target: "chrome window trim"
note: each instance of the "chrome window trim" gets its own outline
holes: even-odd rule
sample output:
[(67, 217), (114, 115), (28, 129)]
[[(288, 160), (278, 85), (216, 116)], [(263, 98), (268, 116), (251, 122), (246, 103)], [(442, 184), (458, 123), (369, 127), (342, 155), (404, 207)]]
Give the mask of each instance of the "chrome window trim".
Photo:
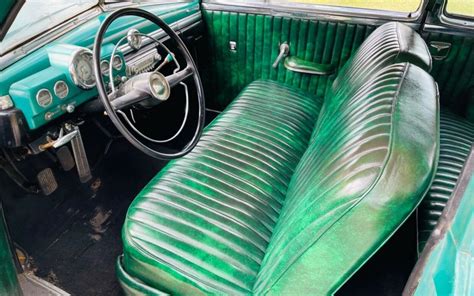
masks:
[(443, 4), (439, 10), (438, 15), (438, 19), (441, 24), (459, 29), (469, 30), (473, 30), (474, 28), (474, 17), (463, 16), (459, 15), (449, 14), (446, 9), (447, 9), (447, 4), (448, 0), (444, 0)]
[(468, 37), (474, 37), (474, 30), (463, 28), (461, 28), (465, 30), (460, 30), (460, 28), (451, 26), (449, 26), (442, 24), (435, 24), (427, 23), (424, 27), (423, 31), (426, 32), (435, 33), (439, 33), (452, 35)]
[(416, 12), (410, 13), (405, 13), (389, 11), (358, 8), (344, 7), (324, 5), (295, 3), (288, 4), (280, 3), (270, 3), (265, 0), (241, 3), (230, 0), (203, 0), (202, 5), (204, 9), (215, 10), (220, 10), (259, 14), (268, 14), (276, 16), (285, 16), (297, 18), (303, 18), (334, 21), (351, 21), (355, 23), (359, 23), (379, 25), (389, 20), (402, 21), (419, 21), (428, 3), (428, 0), (422, 0), (420, 7)]

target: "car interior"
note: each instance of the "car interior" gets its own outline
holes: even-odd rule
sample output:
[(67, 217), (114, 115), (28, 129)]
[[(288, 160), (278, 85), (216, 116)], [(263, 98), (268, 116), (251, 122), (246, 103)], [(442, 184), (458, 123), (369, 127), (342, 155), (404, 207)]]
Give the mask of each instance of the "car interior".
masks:
[(416, 13), (376, 13), (364, 10), (285, 4), (263, 4), (240, 1), (146, 1), (129, 5), (124, 2), (104, 4), (92, 11), (93, 17), (72, 18), (72, 28), (33, 46), (0, 55), (0, 108), (8, 95), (13, 105), (0, 111), (0, 221), (0, 234), (7, 237), (16, 270), (39, 279), (20, 278), (20, 286), (48, 290), (48, 295), (166, 295), (238, 294), (329, 295), (401, 295), (414, 267), (460, 179), (474, 141), (474, 31), (461, 25), (442, 22), (446, 1), (422, 1)]

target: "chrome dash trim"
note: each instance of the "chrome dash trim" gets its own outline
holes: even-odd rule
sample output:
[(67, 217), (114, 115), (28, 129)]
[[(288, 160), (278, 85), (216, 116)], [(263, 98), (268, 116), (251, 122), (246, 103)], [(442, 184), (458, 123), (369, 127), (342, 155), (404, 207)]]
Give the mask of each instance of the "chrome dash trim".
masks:
[(255, 2), (247, 2), (243, 3), (226, 0), (208, 0), (202, 2), (202, 7), (208, 10), (227, 11), (278, 16), (307, 19), (313, 19), (327, 21), (341, 21), (364, 24), (375, 25), (380, 25), (390, 20), (405, 22), (419, 20), (421, 13), (427, 2), (428, 1), (424, 0), (417, 11), (412, 13), (405, 13), (379, 10), (323, 5), (293, 3), (289, 4), (281, 3)]

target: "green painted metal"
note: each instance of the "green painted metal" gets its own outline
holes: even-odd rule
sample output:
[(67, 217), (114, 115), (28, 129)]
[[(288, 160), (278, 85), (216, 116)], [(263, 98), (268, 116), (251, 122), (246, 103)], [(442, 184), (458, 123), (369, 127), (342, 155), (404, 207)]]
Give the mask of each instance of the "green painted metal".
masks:
[[(48, 74), (69, 79), (68, 74), (63, 64), (59, 65), (54, 62), (54, 57), (50, 53), (56, 49), (69, 45), (80, 46), (90, 48), (92, 47), (96, 32), (108, 13), (104, 13), (80, 26), (47, 45), (33, 52), (19, 61), (0, 72), (0, 96), (10, 94), (15, 104), (24, 112), (30, 129), (36, 129), (45, 123), (44, 113), (48, 111), (54, 112), (54, 119), (64, 112), (61, 107), (67, 103), (75, 102), (81, 103), (97, 96), (95, 88), (91, 91), (82, 91), (71, 83), (69, 85), (74, 95), (62, 102), (55, 98), (54, 103), (49, 109), (40, 110), (32, 98), (33, 91), (40, 87), (43, 78), (43, 86), (51, 87), (52, 77), (42, 76), (37, 73)], [(138, 17), (124, 17), (111, 25), (104, 40), (104, 44), (115, 44), (132, 27), (137, 28), (144, 33), (150, 33), (158, 28)], [(187, 3), (179, 3), (159, 5), (147, 5), (145, 9), (164, 18), (166, 22), (173, 22), (200, 11), (198, 0)], [(28, 88), (28, 83), (33, 83), (34, 87)]]
[(12, 295), (10, 296), (22, 295), (20, 286), (19, 286), (15, 264), (13, 260), (13, 254), (11, 249), (4, 215), (3, 210), (1, 203), (0, 204), (0, 295)]
[[(31, 129), (35, 129), (45, 124), (50, 120), (57, 118), (66, 113), (66, 107), (70, 104), (77, 106), (87, 101), (91, 98), (97, 96), (97, 92), (95, 88), (88, 90), (84, 90), (75, 85), (69, 71), (69, 62), (73, 53), (82, 47), (70, 45), (58, 44), (48, 48), (49, 61), (51, 66), (11, 85), (10, 90), (10, 95), (14, 102), (16, 107), (22, 110), (28, 124)], [(51, 93), (53, 97), (53, 101), (49, 106), (45, 107), (38, 105), (36, 98), (36, 93), (42, 89), (48, 89)], [(66, 82), (69, 88), (69, 93), (65, 98), (61, 99), (56, 96), (53, 91), (55, 83), (60, 80)], [(114, 47), (114, 44), (105, 44), (101, 53), (101, 58), (109, 61)], [(125, 69), (125, 64), (119, 71), (113, 69), (113, 77), (121, 76), (126, 76)], [(124, 60), (123, 55), (119, 50), (115, 53)], [(108, 77), (104, 75), (104, 81), (109, 81)], [(46, 120), (46, 114), (50, 117)]]
[(422, 254), (423, 266), (419, 266), (421, 274), (415, 278), (416, 282), (408, 281), (412, 285), (405, 288), (409, 295), (413, 294), (418, 296), (427, 295), (474, 295), (474, 284), (472, 271), (474, 267), (474, 222), (474, 184), (474, 175), (471, 173), (474, 166), (474, 154), (472, 151), (470, 159), (468, 161), (471, 172), (465, 171), (465, 183), (455, 190), (465, 190), (461, 200), (456, 202), (456, 205), (451, 201), (441, 219), (442, 223), (442, 227), (437, 227), (437, 232), (434, 237), (437, 241), (426, 254)]
[[(123, 230), (124, 251), (123, 270), (131, 278), (152, 288), (174, 294), (270, 294), (323, 295), (333, 293), (376, 252), (417, 206), (431, 183), (438, 156), (438, 100), (436, 83), (424, 69), (408, 63), (397, 63), (401, 57), (424, 64), (425, 70), (431, 66), (429, 55), (421, 37), (406, 27), (392, 23), (383, 26), (371, 35), (337, 77), (320, 108), (320, 98), (279, 82), (259, 81), (251, 83), (209, 127), (197, 147), (185, 157), (172, 162), (154, 178), (138, 196), (129, 208)], [(401, 43), (413, 45), (406, 49)]]
[[(212, 58), (202, 67), (204, 84), (207, 91), (208, 105), (213, 108), (224, 109), (236, 95), (247, 85), (256, 79), (269, 79), (287, 84), (311, 93), (319, 97), (324, 97), (326, 91), (330, 86), (335, 76), (324, 76), (300, 74), (287, 70), (282, 63), (275, 69), (271, 67), (279, 52), (279, 43), (288, 42), (290, 46), (290, 56), (294, 56), (310, 62), (334, 65), (338, 67), (342, 66), (357, 49), (363, 41), (374, 28), (372, 26), (299, 19), (291, 19), (287, 17), (231, 12), (203, 10), (203, 18), (207, 26), (209, 48), (207, 50)], [(229, 40), (237, 43), (236, 51), (229, 50)]]

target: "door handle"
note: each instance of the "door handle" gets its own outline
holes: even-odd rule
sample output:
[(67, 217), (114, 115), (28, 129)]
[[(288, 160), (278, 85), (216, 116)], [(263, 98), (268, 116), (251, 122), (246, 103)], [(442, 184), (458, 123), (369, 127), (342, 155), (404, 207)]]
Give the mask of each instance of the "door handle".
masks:
[(280, 49), (279, 54), (274, 62), (272, 66), (273, 68), (277, 68), (281, 60), (287, 56), (288, 56), (289, 52), (289, 46), (287, 42), (284, 42), (280, 44)]

